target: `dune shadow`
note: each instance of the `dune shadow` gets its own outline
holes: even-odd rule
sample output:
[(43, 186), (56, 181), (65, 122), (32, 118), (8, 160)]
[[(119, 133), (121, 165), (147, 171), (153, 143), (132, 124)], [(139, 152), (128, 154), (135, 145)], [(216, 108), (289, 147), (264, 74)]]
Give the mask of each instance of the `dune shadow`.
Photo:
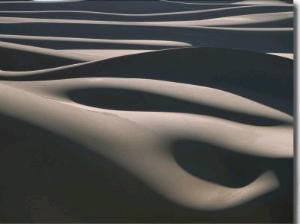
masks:
[(293, 113), (293, 60), (283, 58), (271, 55), (253, 52), (231, 49), (203, 47), (204, 48), (188, 48), (167, 50), (163, 51), (142, 53), (143, 54), (130, 55), (94, 62), (77, 67), (40, 73), (41, 74), (7, 75), (0, 76), (3, 80), (42, 80), (65, 79), (85, 77), (108, 77), (131, 78), (138, 78), (160, 80), (204, 86), (219, 89), (242, 96), (268, 106), (292, 115)]
[(219, 89), (242, 96), (292, 115), (293, 113), (293, 60), (282, 58), (276, 56), (253, 52), (232, 49), (212, 48), (190, 48), (170, 50), (133, 55), (111, 59), (103, 61), (98, 64), (91, 64), (89, 70), (82, 68), (71, 74), (73, 77), (91, 71), (90, 76), (92, 77), (101, 75), (105, 77), (140, 78), (171, 81), (174, 82), (205, 86)]
[[(199, 6), (191, 5), (185, 5), (169, 4), (164, 2), (158, 1), (125, 1), (121, 0), (117, 1), (111, 1), (107, 0), (105, 1), (90, 1), (68, 2), (62, 2), (58, 4), (49, 3), (37, 4), (20, 3), (16, 4), (7, 2), (3, 3), (0, 2), (1, 6), (1, 10), (11, 11), (15, 11), (34, 10), (52, 10), (78, 10), (102, 12), (102, 11), (114, 13), (126, 13), (130, 14), (141, 13), (161, 13), (181, 11), (189, 10), (202, 9), (211, 9), (217, 7), (213, 4), (208, 4)], [(228, 4), (224, 4), (218, 5), (218, 8), (228, 7)]]
[(226, 149), (226, 148), (195, 140), (187, 140), (177, 140), (172, 143), (171, 149), (175, 159), (182, 168), (191, 174), (199, 178), (233, 188), (239, 188), (250, 184), (264, 172), (267, 170), (277, 170), (282, 166), (282, 162), (292, 163), (292, 159), (277, 159), (267, 158), (240, 153)]
[(228, 110), (216, 107), (206, 105), (176, 98), (148, 92), (129, 89), (113, 88), (108, 88), (102, 87), (100, 88), (89, 88), (75, 89), (67, 92), (68, 97), (76, 103), (99, 108), (117, 110), (134, 111), (157, 112), (176, 112), (198, 114), (211, 116), (246, 124), (252, 125), (263, 126), (281, 125), (287, 123), (282, 121), (275, 119), (257, 115), (244, 113), (232, 110)]
[[(184, 42), (196, 47), (212, 47), (229, 48), (242, 49), (251, 51), (289, 53), (293, 52), (293, 34), (292, 30), (288, 31), (253, 30), (249, 31), (241, 30), (226, 30), (215, 28), (215, 29), (199, 27), (195, 28), (189, 27), (162, 27), (158, 26), (130, 25), (78, 24), (50, 23), (45, 24), (36, 22), (38, 23), (30, 23), (2, 24), (5, 34), (14, 35), (45, 36), (68, 37), (102, 39), (130, 39), (137, 40), (141, 39), (152, 40), (163, 40)], [(17, 44), (17, 39), (13, 41)]]
[(157, 45), (153, 44), (151, 45), (144, 44), (116, 43), (105, 43), (97, 42), (97, 40), (92, 40), (84, 39), (81, 41), (77, 40), (54, 40), (48, 39), (48, 40), (22, 39), (7, 38), (3, 37), (0, 36), (0, 40), (2, 41), (32, 46), (64, 50), (71, 49), (105, 49), (128, 50), (128, 49), (133, 50), (153, 50), (168, 49), (173, 48), (176, 46), (162, 45)]
[(282, 19), (273, 21), (265, 22), (253, 23), (237, 24), (223, 25), (225, 26), (221, 25), (220, 27), (229, 27), (252, 28), (267, 28), (265, 27), (272, 28), (291, 27), (292, 29), (294, 23), (294, 19), (292, 18), (288, 18), (286, 19)]
[[(231, 187), (242, 187), (248, 185), (258, 177), (263, 172), (267, 170), (272, 170), (275, 174), (279, 183), (279, 188), (266, 194), (237, 207), (225, 209), (217, 212), (207, 212), (210, 214), (214, 214), (218, 216), (218, 220), (225, 220), (231, 216), (230, 222), (244, 222), (250, 223), (254, 222), (283, 223), (293, 223), (294, 190), (294, 162), (293, 158), (270, 158), (248, 155), (236, 152), (194, 139), (177, 139), (172, 142), (171, 150), (177, 163), (185, 170), (196, 177), (226, 186)], [(257, 217), (262, 217), (265, 210), (268, 214), (265, 221), (260, 221)], [(235, 217), (236, 216), (242, 215), (244, 221), (242, 221)], [(246, 212), (248, 209), (252, 211), (251, 214)]]
[(80, 62), (82, 62), (78, 60), (72, 59), (57, 56), (42, 54), (40, 53), (21, 50), (8, 48), (4, 47), (0, 47), (0, 54), (3, 58), (0, 61), (0, 70), (9, 71), (26, 71), (44, 69), (56, 67), (73, 64)]
[(12, 12), (0, 11), (0, 16), (11, 17), (41, 18), (46, 19), (66, 19), (85, 20), (122, 21), (177, 21), (196, 20), (200, 20), (233, 16), (252, 14), (268, 13), (287, 12), (292, 11), (292, 7), (283, 5), (279, 7), (270, 5), (256, 5), (249, 7), (240, 7), (232, 5), (229, 5), (225, 8), (216, 6), (212, 9), (218, 9), (218, 11), (206, 11), (208, 7), (202, 6), (199, 12), (195, 12), (195, 9), (186, 11), (184, 9), (178, 12), (185, 12), (181, 14), (179, 13), (172, 14), (168, 13), (164, 15), (163, 13), (159, 14), (160, 15), (155, 14), (153, 15), (149, 14), (145, 17), (141, 12), (137, 15), (133, 14), (124, 14), (127, 16), (115, 14), (95, 13), (94, 14), (95, 10), (91, 11), (91, 12), (80, 9), (80, 11), (73, 11), (69, 9), (67, 12), (60, 9), (54, 12), (45, 11), (41, 12), (37, 11), (31, 12), (26, 11)]
[[(292, 200), (291, 196), (292, 188), (291, 183), (293, 179), (293, 167), (290, 159), (281, 163), (275, 170), (280, 182), (280, 189), (246, 203), (240, 206), (219, 211), (206, 211), (190, 209), (176, 204), (166, 199), (152, 190), (139, 180), (116, 164), (93, 152), (87, 148), (61, 136), (38, 127), (24, 121), (7, 116), (1, 115), (0, 120), (1, 124), (0, 133), (0, 197), (0, 222), (190, 222), (194, 223), (201, 222), (217, 222), (221, 223), (228, 222), (289, 222), (292, 218)], [(189, 141), (177, 142), (173, 150), (177, 151), (189, 148)], [(184, 152), (179, 166), (190, 160), (197, 163), (196, 159), (192, 159)], [(236, 183), (241, 184), (251, 180), (247, 177)], [(101, 142), (99, 138), (99, 147), (105, 147)], [(233, 179), (235, 175), (228, 180), (224, 179), (222, 183)], [(177, 157), (180, 152), (174, 152), (175, 157)], [(227, 165), (225, 160), (222, 165)], [(254, 167), (254, 171), (260, 170)], [(213, 160), (219, 162), (217, 158)], [(252, 179), (254, 174), (250, 174)]]
[[(134, 176), (116, 164), (87, 148), (58, 134), (50, 132), (27, 122), (6, 116), (0, 115), (1, 126), (0, 131), (0, 198), (0, 222), (154, 222), (159, 221), (163, 222), (176, 221), (195, 221), (200, 218), (198, 214), (189, 217), (189, 210), (178, 206), (165, 199), (152, 190)], [(99, 138), (99, 147), (107, 147)], [(177, 214), (178, 210), (182, 212), (182, 217)]]

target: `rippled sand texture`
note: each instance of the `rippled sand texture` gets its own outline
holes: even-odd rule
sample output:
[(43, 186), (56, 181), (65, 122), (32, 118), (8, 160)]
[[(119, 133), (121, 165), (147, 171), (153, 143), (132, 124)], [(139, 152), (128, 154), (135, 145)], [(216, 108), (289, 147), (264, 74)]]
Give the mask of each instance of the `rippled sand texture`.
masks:
[(229, 3), (220, 2), (124, 1), (102, 1), (53, 3), (15, 2), (0, 2), (0, 208), (0, 222), (239, 222), (293, 222), (293, 5), (282, 1), (233, 1)]

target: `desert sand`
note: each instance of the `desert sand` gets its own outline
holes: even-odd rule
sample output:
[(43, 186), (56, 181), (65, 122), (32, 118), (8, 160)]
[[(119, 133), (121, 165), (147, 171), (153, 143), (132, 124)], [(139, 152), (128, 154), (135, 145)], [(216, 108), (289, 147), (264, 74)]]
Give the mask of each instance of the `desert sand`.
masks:
[(0, 222), (203, 222), (284, 223), (293, 222), (293, 91), (293, 5), (286, 1), (161, 1), (82, 1), (49, 3), (28, 1), (0, 1), (0, 182)]

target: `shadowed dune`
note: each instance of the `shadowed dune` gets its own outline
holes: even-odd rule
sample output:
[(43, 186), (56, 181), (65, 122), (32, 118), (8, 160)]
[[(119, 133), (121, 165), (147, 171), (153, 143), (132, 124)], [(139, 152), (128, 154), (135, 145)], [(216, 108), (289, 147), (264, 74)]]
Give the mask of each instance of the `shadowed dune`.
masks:
[[(9, 103), (19, 95), (9, 95), (9, 91), (14, 89), (2, 86), (2, 94), (5, 98), (1, 105), (1, 133), (2, 157), (1, 167), (4, 184), (1, 191), (3, 197), (2, 201), (6, 206), (1, 210), (3, 221), (33, 221), (37, 222), (50, 221), (89, 221), (93, 222), (110, 221), (136, 221), (149, 222), (157, 220), (162, 221), (187, 221), (194, 222), (198, 220), (212, 222), (236, 221), (240, 222), (244, 220), (269, 222), (273, 220), (285, 220), (276, 210), (281, 202), (291, 200), (291, 190), (292, 166), (289, 158), (273, 163), (271, 159), (262, 158), (258, 160), (267, 161), (256, 167), (256, 175), (261, 166), (265, 168), (274, 170), (280, 184), (280, 189), (239, 206), (212, 212), (208, 211), (192, 210), (176, 205), (158, 195), (141, 183), (133, 176), (128, 175), (124, 170), (117, 167), (112, 163), (102, 158), (101, 154), (106, 157), (106, 148), (114, 149), (111, 145), (115, 138), (105, 138), (107, 130), (98, 132), (95, 145), (87, 142), (90, 131), (95, 131), (93, 127), (88, 131), (89, 122), (102, 123), (102, 127), (114, 130), (108, 126), (115, 118), (109, 114), (105, 115), (108, 123), (98, 120), (100, 114), (93, 114), (84, 110), (74, 110), (74, 107), (60, 105), (56, 102), (47, 101), (34, 95), (24, 92), (22, 100), (18, 100), (19, 105)], [(194, 174), (188, 164), (194, 165), (201, 160), (201, 154), (195, 157), (195, 151), (200, 147), (211, 165), (210, 170), (214, 173), (213, 160), (218, 159), (212, 155), (217, 152), (213, 150), (205, 151), (205, 147), (199, 143), (180, 142), (176, 140), (171, 148), (178, 163), (184, 169)], [(219, 159), (230, 159), (228, 169), (234, 171), (229, 177), (233, 182), (226, 183), (227, 175), (216, 178), (200, 175), (196, 168), (196, 176), (216, 182), (236, 187), (249, 183), (253, 175), (239, 179), (234, 179), (242, 169), (236, 169), (235, 165), (239, 165), (236, 153), (225, 153), (223, 149), (219, 154)], [(83, 114), (93, 119), (80, 128), (75, 128), (71, 133), (68, 126), (78, 119), (78, 114), (81, 118)], [(252, 157), (248, 155), (241, 155), (241, 162), (245, 157), (249, 163)], [(75, 141), (74, 136), (79, 130), (81, 137)], [(37, 102), (40, 102), (40, 108), (32, 108)], [(131, 132), (131, 138), (135, 138), (138, 132)], [(146, 129), (139, 129), (139, 133), (147, 133)], [(54, 115), (51, 126), (48, 118)], [(62, 120), (55, 120), (58, 116), (62, 116)], [(150, 167), (155, 168), (154, 163), (149, 163)], [(170, 177), (176, 174), (170, 170)], [(144, 175), (143, 180), (151, 177)], [(190, 188), (188, 184), (182, 190)], [(258, 216), (252, 216), (255, 210)], [(55, 110), (48, 110), (55, 105)], [(125, 123), (116, 117), (118, 122)], [(71, 118), (70, 112), (76, 117)], [(113, 132), (118, 135), (123, 132)], [(141, 144), (135, 141), (131, 142), (135, 144)], [(38, 111), (39, 117), (34, 114)], [(16, 94), (23, 93), (18, 90)], [(10, 116), (4, 115), (11, 112)], [(119, 216), (114, 216), (116, 211)], [(23, 108), (22, 112), (17, 110)], [(286, 213), (292, 211), (287, 209)], [(275, 215), (270, 216), (269, 212)], [(266, 210), (268, 215), (264, 215)]]
[[(190, 210), (173, 204), (158, 195), (136, 179), (109, 161), (92, 153), (81, 146), (59, 136), (19, 120), (1, 115), (1, 176), (1, 203), (6, 205), (1, 207), (0, 213), (2, 222), (105, 222), (109, 221), (114, 222), (154, 222), (158, 220), (162, 222), (196, 222), (200, 221), (209, 222), (258, 222), (287, 221), (286, 217), (290, 217), (292, 211), (290, 201), (292, 197), (288, 184), (292, 179), (292, 167), (287, 159), (280, 162), (274, 163), (282, 188), (236, 208), (210, 212), (202, 212), (198, 210)], [(177, 142), (173, 148), (175, 156), (185, 169), (189, 170), (191, 165), (198, 166), (200, 161), (208, 163), (197, 156), (196, 148), (185, 142)], [(286, 210), (277, 210), (278, 206), (284, 202)], [(241, 183), (241, 179), (236, 179), (237, 183)], [(248, 162), (255, 170), (259, 170)], [(209, 150), (206, 155), (212, 155)], [(262, 215), (266, 210), (268, 215)], [(11, 141), (17, 143), (11, 145)]]
[(280, 172), (289, 172), (288, 164), (292, 161), (289, 159), (270, 159), (246, 155), (228, 150), (224, 148), (201, 142), (190, 140), (179, 140), (173, 144), (175, 145), (172, 149), (176, 161), (186, 170), (192, 174), (200, 178), (219, 183), (226, 186), (233, 187), (241, 187), (249, 184), (257, 178), (260, 173), (269, 169), (276, 169), (282, 166), (278, 164), (286, 164), (285, 171)]
[(175, 12), (160, 13), (138, 14), (130, 14), (106, 13), (94, 11), (81, 11), (61, 10), (53, 11), (49, 10), (41, 11), (1, 11), (0, 14), (1, 16), (34, 18), (64, 19), (87, 20), (94, 20), (117, 21), (139, 21), (137, 22), (146, 21), (180, 21), (197, 19), (198, 20), (242, 15), (247, 14), (272, 13), (285, 12), (289, 12), (292, 8), (292, 6), (281, 6), (281, 7), (269, 5), (271, 6), (264, 5), (260, 6), (243, 6), (235, 7), (230, 5), (230, 7), (224, 8), (218, 8), (199, 10), (194, 10)]
[(59, 53), (55, 50), (30, 47), (22, 46), (22, 45), (0, 42), (0, 53), (6, 60), (1, 60), (0, 65), (1, 70), (16, 71), (21, 71), (40, 70), (49, 68), (58, 67), (70, 64), (75, 64), (84, 61), (84, 57), (80, 58), (70, 54), (64, 53)]
[(0, 5), (0, 53), (2, 57), (0, 67), (0, 222), (136, 222), (251, 223), (282, 223), (293, 222), (293, 112), (294, 106), (293, 59), (293, 5), (282, 1), (265, 2), (257, 1), (204, 2), (156, 1), (86, 1), (50, 3), (2, 1)]
[[(40, 4), (36, 2), (21, 3), (17, 3), (9, 2), (1, 3), (1, 11), (4, 10), (6, 11), (11, 10), (11, 11), (16, 10), (20, 11), (25, 10), (36, 10), (34, 11), (43, 10), (71, 10), (98, 11), (102, 12), (104, 11), (108, 13), (124, 13), (131, 14), (138, 13), (142, 14), (149, 13), (159, 13), (174, 12), (192, 10), (196, 10), (197, 8), (201, 10), (207, 9), (211, 9), (217, 7), (213, 4), (204, 4), (199, 6), (189, 5), (180, 5), (172, 4), (160, 1), (145, 1), (141, 2), (137, 1), (106, 1), (94, 2), (74, 2), (73, 3), (67, 2), (62, 2), (58, 4), (46, 3)], [(216, 6), (219, 8), (225, 7), (224, 8), (228, 7), (228, 4), (224, 3), (220, 3)], [(234, 5), (231, 7), (238, 6), (240, 5)]]
[(103, 39), (81, 38), (55, 37), (26, 36), (20, 35), (1, 35), (0, 33), (0, 38), (9, 42), (14, 42), (27, 45), (31, 45), (41, 47), (45, 46), (50, 48), (59, 49), (113, 49), (128, 49), (151, 50), (156, 50), (172, 48), (185, 47), (192, 45), (182, 42), (169, 41), (153, 40), (133, 40), (135, 39), (124, 40), (116, 39), (118, 40)]
[(199, 104), (161, 95), (128, 89), (106, 88), (91, 88), (87, 89), (83, 89), (71, 90), (68, 94), (71, 100), (73, 100), (78, 103), (94, 107), (116, 110), (135, 111), (174, 112), (191, 113), (207, 115), (221, 118), (231, 120), (235, 122), (261, 126), (283, 125), (286, 122), (270, 118), (243, 113), (211, 107)]
[[(228, 49), (206, 48), (187, 48), (185, 49), (179, 49), (145, 53), (136, 55), (132, 55), (100, 61), (93, 62), (58, 68), (50, 70), (17, 73), (9, 72), (1, 72), (0, 74), (2, 79), (11, 80), (34, 80), (61, 79), (83, 77), (116, 77), (154, 79), (208, 86), (225, 90), (263, 103), (276, 108), (290, 114), (293, 114), (293, 61), (276, 56), (244, 51)], [(264, 93), (264, 98), (259, 95)], [(255, 81), (259, 77), (260, 82)], [(118, 65), (116, 68), (114, 64)]]
[[(77, 24), (118, 25), (129, 26), (162, 27), (182, 27), (186, 28), (209, 27), (230, 27), (239, 27), (240, 30), (246, 30), (247, 27), (261, 27), (260, 30), (271, 30), (275, 27), (281, 30), (288, 30), (287, 27), (293, 28), (293, 12), (277, 12), (275, 13), (264, 13), (243, 15), (222, 17), (221, 18), (205, 19), (200, 20), (197, 18), (193, 18), (193, 20), (167, 21), (142, 21), (125, 22), (121, 20), (119, 21), (78, 20), (74, 19), (64, 19), (62, 22), (61, 19), (47, 19), (15, 17), (1, 17), (1, 23), (7, 24), (26, 23), (50, 23)], [(238, 28), (235, 28), (236, 31)]]
[[(40, 23), (27, 23), (23, 24), (5, 24), (5, 34), (16, 35), (50, 36), (83, 38), (87, 36), (94, 39), (124, 39), (163, 40), (167, 40), (187, 43), (196, 46), (234, 48), (256, 51), (289, 53), (293, 51), (293, 34), (292, 30), (267, 30), (259, 30), (255, 28), (251, 30), (236, 30), (232, 28), (225, 30), (219, 28), (212, 28), (198, 27), (194, 28), (174, 27), (148, 27), (140, 26), (112, 25), (70, 24), (47, 23), (47, 25)], [(10, 40), (11, 42), (18, 43), (18, 39)], [(19, 33), (21, 29), (23, 33)]]

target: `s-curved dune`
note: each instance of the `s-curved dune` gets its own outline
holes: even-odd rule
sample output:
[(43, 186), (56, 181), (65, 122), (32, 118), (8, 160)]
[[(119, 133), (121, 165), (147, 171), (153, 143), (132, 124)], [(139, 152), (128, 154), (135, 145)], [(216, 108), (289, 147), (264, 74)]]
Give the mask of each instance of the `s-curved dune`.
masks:
[(249, 4), (252, 2), (207, 3), (164, 1), (131, 2), (117, 1), (79, 1), (62, 3), (14, 2), (0, 2), (0, 52), (3, 56), (0, 65), (0, 222), (187, 222), (202, 223), (227, 222), (248, 223), (252, 222), (285, 223), (293, 221), (293, 59), (293, 8), (291, 4), (276, 1), (272, 4)]

